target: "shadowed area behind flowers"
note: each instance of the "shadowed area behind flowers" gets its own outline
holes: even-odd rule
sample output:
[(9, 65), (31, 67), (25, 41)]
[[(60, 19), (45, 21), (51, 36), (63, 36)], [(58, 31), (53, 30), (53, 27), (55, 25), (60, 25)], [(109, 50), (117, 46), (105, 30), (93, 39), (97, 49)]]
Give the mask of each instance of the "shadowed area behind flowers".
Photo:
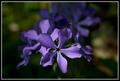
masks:
[(99, 15), (102, 21), (98, 27), (98, 25), (92, 28), (91, 30), (92, 32), (90, 36), (87, 40), (88, 40), (88, 43), (91, 43), (93, 47), (93, 59), (91, 62), (87, 62), (84, 58), (76, 59), (72, 60), (66, 57), (67, 58), (69, 67), (68, 68), (68, 72), (65, 74), (61, 73), (60, 68), (56, 65), (55, 61), (52, 66), (45, 67), (45, 68), (39, 65), (39, 60), (40, 62), (41, 55), (37, 53), (31, 55), (29, 64), (27, 66), (16, 69), (16, 65), (21, 61), (20, 54), (22, 53), (18, 50), (18, 46), (22, 44), (22, 42), (20, 39), (20, 34), (21, 32), (31, 28), (35, 22), (36, 23), (40, 19), (39, 12), (42, 8), (48, 8), (50, 7), (50, 3), (11, 3), (4, 2), (6, 3), (2, 3), (2, 34), (3, 40), (2, 47), (3, 51), (2, 56), (2, 74), (3, 78), (52, 78), (56, 78), (60, 79), (65, 78), (86, 78), (84, 79), (91, 78), (116, 78), (117, 76), (117, 27), (117, 4), (115, 3), (88, 3), (89, 5), (97, 10), (97, 15)]

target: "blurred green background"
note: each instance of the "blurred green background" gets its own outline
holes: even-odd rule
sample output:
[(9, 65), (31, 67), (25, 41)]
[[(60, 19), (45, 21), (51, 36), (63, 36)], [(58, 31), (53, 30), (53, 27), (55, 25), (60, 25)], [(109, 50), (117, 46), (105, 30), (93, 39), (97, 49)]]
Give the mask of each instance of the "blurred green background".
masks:
[(102, 22), (101, 22), (99, 26), (96, 26), (95, 30), (91, 32), (91, 43), (93, 46), (93, 58), (92, 62), (88, 63), (84, 58), (71, 60), (72, 59), (67, 58), (68, 62), (68, 72), (65, 74), (61, 73), (61, 72), (56, 64), (53, 65), (45, 68), (40, 66), (39, 64), (40, 58), (40, 54), (32, 54), (29, 64), (25, 67), (19, 68), (21, 69), (16, 69), (16, 65), (22, 60), (20, 57), (20, 52), (18, 51), (18, 47), (21, 43), (20, 37), (20, 33), (32, 27), (33, 24), (37, 22), (40, 18), (39, 13), (40, 9), (45, 8), (49, 8), (51, 4), (49, 1), (49, 3), (31, 2), (3, 2), (2, 5), (2, 54), (2, 77), (5, 78), (46, 78), (44, 79), (51, 78), (55, 78), (59, 79), (66, 78), (77, 78), (81, 79), (96, 78), (100, 79), (107, 78), (117, 78), (117, 74), (118, 74), (117, 70), (118, 65), (117, 44), (117, 21), (117, 6), (118, 6), (116, 2), (101, 3), (97, 2), (98, 3), (93, 3), (89, 2), (88, 4), (92, 7), (96, 9), (97, 11), (98, 16), (100, 16)]

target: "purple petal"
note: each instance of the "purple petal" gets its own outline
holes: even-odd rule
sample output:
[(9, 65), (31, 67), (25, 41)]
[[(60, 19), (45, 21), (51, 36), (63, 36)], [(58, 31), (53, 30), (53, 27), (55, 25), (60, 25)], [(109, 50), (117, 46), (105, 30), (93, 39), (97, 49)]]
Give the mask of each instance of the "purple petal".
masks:
[(19, 63), (16, 67), (18, 68), (23, 65), (24, 65), (24, 66), (28, 64), (24, 61), (26, 60), (23, 60), (23, 61)]
[(28, 47), (24, 47), (23, 51), (23, 55), (21, 56), (24, 60), (17, 65), (17, 67), (20, 67), (22, 65), (26, 66), (27, 65), (29, 61), (29, 56), (33, 53), (31, 51), (36, 49), (40, 44), (41, 43), (37, 43), (36, 45)]
[(34, 30), (28, 30), (30, 31), (26, 32), (23, 33), (24, 37), (25, 37), (32, 40), (37, 40), (38, 36), (36, 31)]
[(94, 24), (97, 24), (101, 22), (101, 21), (99, 17), (95, 17), (97, 18), (94, 18)]
[(40, 28), (42, 33), (47, 33), (49, 28), (50, 28), (50, 25), (49, 20), (45, 19), (47, 20), (44, 20), (40, 21), (39, 26)]
[(50, 50), (44, 47), (42, 45), (39, 51), (43, 56)]
[(92, 53), (92, 47), (88, 45), (87, 46), (86, 45), (84, 49), (83, 47), (83, 51), (86, 53), (84, 54), (91, 55)]
[(64, 28), (63, 30), (59, 31), (58, 35), (59, 37), (59, 41), (58, 48), (61, 48), (65, 42), (67, 40), (71, 38), (72, 37), (72, 33), (70, 29)]
[(54, 54), (50, 52), (47, 53), (43, 56), (42, 57), (40, 62), (40, 66), (41, 65), (45, 67), (49, 65), (52, 65), (53, 64), (53, 60)]
[(64, 27), (69, 27), (70, 23), (69, 25), (69, 20), (65, 17), (61, 15), (59, 15), (55, 17), (54, 20), (54, 24), (56, 28), (61, 29), (66, 28)]
[(87, 17), (87, 18), (79, 23), (80, 25), (89, 26), (93, 26), (91, 25), (96, 24), (100, 22), (100, 19), (98, 17), (94, 18), (90, 17)]
[(24, 66), (26, 66), (28, 64), (29, 60), (29, 56), (23, 58), (25, 59), (17, 65), (16, 68), (18, 68), (23, 65)]
[(73, 16), (74, 22), (77, 22), (82, 14), (80, 10), (77, 10), (77, 11), (73, 13)]
[(51, 37), (53, 41), (57, 39), (58, 37), (58, 35), (59, 29), (54, 29), (53, 34), (52, 32)]
[(40, 16), (45, 19), (48, 19), (49, 18), (49, 14), (48, 9), (44, 9), (40, 10)]
[(80, 53), (80, 47), (82, 46), (78, 45), (74, 45), (74, 46), (64, 49), (61, 49), (61, 53), (62, 52), (68, 57), (72, 59), (76, 58), (80, 58), (82, 55)]
[(46, 47), (47, 48), (54, 48), (55, 50), (56, 46), (53, 41), (51, 37), (49, 35), (45, 34), (40, 34), (38, 40), (42, 46)]
[(87, 45), (87, 46), (81, 48), (80, 51), (83, 57), (89, 62), (92, 60), (91, 53), (92, 55), (92, 50), (91, 46)]
[(27, 56), (32, 54), (31, 51), (32, 50), (38, 49), (36, 48), (41, 45), (39, 44), (41, 43), (38, 43), (33, 46), (24, 47), (23, 52), (23, 57), (27, 55)]
[(84, 11), (83, 17), (84, 16), (91, 16), (95, 15), (96, 11), (94, 8), (90, 7), (88, 8)]
[(56, 14), (58, 10), (58, 7), (56, 3), (52, 3), (52, 7), (51, 10), (52, 12), (50, 13)]
[(78, 43), (74, 43), (76, 44), (71, 45), (72, 47), (77, 46), (75, 47), (81, 48), (81, 45)]
[(75, 41), (81, 43), (79, 44), (83, 44), (85, 39), (78, 31), (77, 34), (75, 36)]
[(90, 31), (88, 29), (80, 27), (78, 27), (78, 30), (80, 34), (81, 35), (85, 37), (87, 37), (89, 35)]
[(72, 37), (72, 33), (71, 29), (67, 28), (68, 39), (70, 39)]
[(62, 56), (60, 52), (58, 52), (57, 55), (57, 62), (59, 67), (63, 73), (66, 73), (67, 71), (67, 60)]

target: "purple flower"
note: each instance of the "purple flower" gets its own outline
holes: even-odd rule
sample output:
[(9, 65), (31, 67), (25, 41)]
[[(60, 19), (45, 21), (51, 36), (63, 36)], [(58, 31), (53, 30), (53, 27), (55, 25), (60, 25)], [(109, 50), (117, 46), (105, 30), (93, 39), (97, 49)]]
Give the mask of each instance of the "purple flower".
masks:
[[(22, 34), (22, 38), (23, 40), (27, 40), (28, 44), (22, 49), (22, 53), (23, 53), (21, 57), (23, 58), (23, 61), (18, 64), (17, 67), (22, 66), (20, 65), (24, 65), (24, 66), (28, 64), (30, 55), (32, 54), (32, 51), (37, 50), (39, 49), (41, 45), (38, 40), (39, 34), (36, 32), (38, 31), (36, 31), (32, 29), (33, 30), (28, 30), (27, 32), (23, 32)], [(49, 21), (47, 20), (42, 20), (41, 22), (40, 20), (39, 27), (40, 31), (41, 29), (41, 33), (46, 33), (46, 35), (50, 27)], [(56, 29), (54, 30), (53, 31), (50, 35), (51, 35), (52, 40), (56, 40), (58, 37), (58, 31), (60, 30)]]
[(62, 53), (68, 57), (72, 59), (76, 58), (80, 58), (81, 57), (80, 50), (80, 45), (72, 46), (68, 48), (63, 48), (63, 46), (65, 42), (66, 41), (71, 38), (71, 32), (66, 28), (64, 29), (60, 31), (59, 30), (58, 36), (59, 34), (59, 39), (58, 46), (55, 45), (52, 39), (49, 35), (45, 34), (41, 34), (39, 37), (39, 41), (41, 44), (42, 45), (47, 48), (52, 48), (52, 51), (43, 49), (44, 50), (40, 50), (40, 51), (44, 51), (44, 53), (47, 53), (43, 55), (41, 59), (40, 64), (44, 66), (45, 67), (49, 65), (52, 65), (53, 63), (53, 58), (57, 53), (57, 62), (59, 67), (63, 73), (66, 73), (67, 71), (67, 61), (62, 55)]
[(48, 9), (42, 9), (40, 12), (40, 16), (44, 19), (49, 19), (50, 21), (51, 29), (58, 28), (58, 29), (62, 29), (66, 27), (70, 27), (70, 23), (69, 18), (68, 18), (63, 14), (59, 13), (58, 6), (57, 4), (52, 4), (52, 6), (51, 11), (48, 11)]
[[(89, 30), (91, 26), (98, 24), (100, 22), (100, 18), (98, 17), (93, 16), (95, 15), (96, 11), (95, 9), (88, 6), (87, 5), (86, 3), (82, 2), (78, 3), (53, 3), (52, 6), (52, 11), (53, 13), (55, 9), (55, 13), (57, 13), (65, 16), (64, 17), (69, 20), (69, 25), (71, 22), (71, 26), (70, 26), (73, 32), (73, 36), (80, 34), (79, 35), (79, 36), (88, 37), (90, 32)], [(77, 30), (77, 31), (74, 30), (78, 29)]]

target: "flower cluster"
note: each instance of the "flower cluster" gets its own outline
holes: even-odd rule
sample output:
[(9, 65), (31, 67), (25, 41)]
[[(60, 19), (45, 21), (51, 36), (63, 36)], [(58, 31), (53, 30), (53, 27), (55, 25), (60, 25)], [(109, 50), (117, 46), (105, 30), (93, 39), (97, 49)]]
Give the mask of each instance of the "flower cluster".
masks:
[[(21, 56), (23, 60), (23, 61), (18, 64), (17, 67), (19, 67), (22, 65), (26, 66), (28, 64), (30, 56), (34, 51), (40, 53), (42, 57), (41, 56), (40, 63), (38, 63), (44, 67), (45, 67), (53, 64), (55, 57), (56, 55), (57, 57), (57, 63), (62, 73), (66, 73), (67, 71), (67, 67), (68, 63), (65, 57), (66, 56), (72, 59), (76, 58), (80, 58), (83, 57), (89, 62), (91, 61), (92, 47), (89, 45), (85, 45), (84, 41), (82, 40), (89, 36), (90, 30), (89, 30), (91, 26), (92, 26), (99, 23), (100, 21), (99, 17), (95, 17), (95, 9), (91, 8), (88, 7), (86, 3), (52, 3), (51, 10), (46, 9), (42, 9), (39, 14), (42, 18), (33, 28), (29, 30), (22, 33), (22, 40), (27, 43), (26, 44), (23, 48), (22, 51), (23, 52)], [(71, 41), (72, 39), (72, 42), (68, 42)], [(64, 54), (64, 57), (63, 55)]]

